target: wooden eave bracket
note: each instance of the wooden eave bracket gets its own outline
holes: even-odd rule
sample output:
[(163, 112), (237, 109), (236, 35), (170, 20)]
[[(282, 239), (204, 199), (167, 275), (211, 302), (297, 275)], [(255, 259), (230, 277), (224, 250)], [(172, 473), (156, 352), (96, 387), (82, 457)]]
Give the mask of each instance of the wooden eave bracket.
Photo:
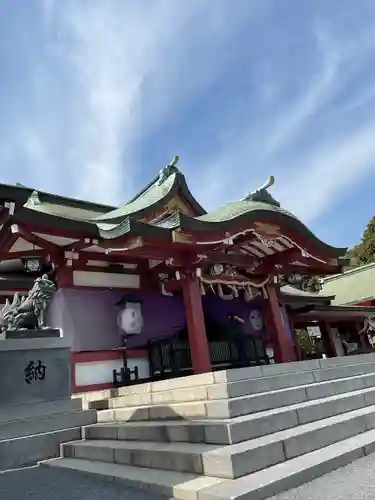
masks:
[(70, 251), (77, 252), (91, 246), (98, 246), (99, 244), (99, 240), (97, 239), (88, 238), (84, 238), (82, 239), (68, 244), (61, 247), (64, 251)]
[(15, 206), (16, 208), (15, 202), (9, 202), (8, 201), (4, 203), (4, 208), (7, 209), (8, 213), (9, 217), (10, 216), (14, 215), (15, 211)]
[(45, 250), (49, 253), (53, 255), (54, 254), (59, 255), (57, 254), (62, 254), (62, 249), (61, 247), (39, 237), (29, 232), (17, 224), (12, 224), (10, 228), (12, 234), (17, 236), (34, 245), (40, 247)]

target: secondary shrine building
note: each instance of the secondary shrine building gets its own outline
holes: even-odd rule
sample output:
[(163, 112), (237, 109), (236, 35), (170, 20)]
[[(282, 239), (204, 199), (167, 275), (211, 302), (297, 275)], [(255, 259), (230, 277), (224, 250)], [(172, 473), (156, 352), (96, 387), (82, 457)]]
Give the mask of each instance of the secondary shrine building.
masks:
[[(230, 367), (297, 360), (299, 356), (292, 322), (307, 314), (305, 305), (315, 303), (316, 297), (292, 297), (294, 292), (280, 287), (288, 278), (331, 275), (341, 273), (346, 249), (333, 247), (321, 241), (300, 221), (277, 202), (268, 191), (274, 180), (244, 198), (207, 213), (189, 190), (183, 173), (177, 169), (177, 157), (147, 186), (130, 201), (119, 207), (106, 206), (40, 192), (21, 186), (0, 185), (1, 215), (0, 250), (0, 292), (4, 299), (16, 291), (26, 293), (35, 277), (44, 271), (53, 275), (58, 288), (48, 312), (50, 326), (60, 328), (72, 344), (75, 392), (108, 387), (113, 384), (113, 370), (121, 370), (125, 357), (128, 368), (137, 367), (139, 379), (155, 379)], [(364, 312), (360, 311), (354, 321), (363, 321)]]

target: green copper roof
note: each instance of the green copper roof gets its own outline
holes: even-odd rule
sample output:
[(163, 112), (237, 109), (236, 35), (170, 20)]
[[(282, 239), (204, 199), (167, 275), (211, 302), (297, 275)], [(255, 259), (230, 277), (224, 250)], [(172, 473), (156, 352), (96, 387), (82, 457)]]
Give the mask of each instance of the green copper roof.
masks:
[(95, 221), (103, 221), (120, 222), (123, 218), (133, 214), (139, 214), (146, 210), (151, 210), (162, 201), (166, 201), (166, 198), (170, 198), (171, 193), (174, 194), (176, 182), (178, 181), (177, 174), (173, 174), (165, 180), (162, 184), (158, 184), (157, 180), (145, 191), (138, 197), (132, 201), (112, 211), (95, 218)]
[(42, 198), (37, 191), (33, 191), (29, 198), (23, 206), (28, 209), (42, 213), (79, 221), (88, 221), (98, 216), (98, 214), (103, 213), (103, 211), (97, 210), (93, 210), (94, 206), (86, 205), (88, 206), (72, 206), (72, 204), (52, 203), (48, 201), (42, 201)]
[(132, 216), (141, 217), (145, 212), (149, 212), (155, 209), (160, 205), (164, 205), (176, 195), (179, 190), (181, 191), (196, 213), (202, 214), (206, 212), (202, 207), (195, 199), (187, 186), (185, 176), (180, 172), (176, 166), (179, 160), (177, 155), (169, 164), (160, 171), (158, 176), (135, 197), (127, 203), (120, 207), (108, 213), (99, 216), (94, 219), (96, 221), (103, 221), (114, 223), (120, 223), (124, 217)]
[(79, 210), (84, 210), (89, 211), (97, 215), (102, 213), (106, 213), (114, 209), (114, 207), (107, 205), (81, 200), (74, 198), (57, 195), (41, 191), (37, 191), (33, 188), (26, 187), (18, 184), (14, 185), (0, 184), (0, 199), (10, 201), (12, 201), (21, 206), (27, 203), (35, 192), (42, 204), (47, 204), (54, 205), (57, 207), (68, 207)]
[(119, 224), (97, 223), (96, 226), (99, 231), (99, 235), (104, 239), (114, 239), (128, 234), (134, 236), (154, 236), (160, 239), (166, 239), (172, 241), (172, 234), (170, 230), (160, 227), (134, 220), (130, 217), (127, 217)]
[(375, 298), (375, 263), (373, 263), (348, 270), (341, 274), (323, 279), (322, 288), (320, 295), (336, 295), (333, 304), (337, 305), (344, 304), (348, 304), (356, 302)]
[(231, 220), (250, 212), (255, 211), (277, 212), (296, 219), (294, 215), (282, 208), (277, 206), (262, 202), (242, 200), (243, 201), (236, 201), (225, 205), (211, 212), (196, 218), (197, 221), (215, 223), (227, 221)]
[[(313, 247), (324, 255), (336, 258), (345, 253), (346, 249), (334, 248), (322, 242), (290, 212), (282, 208), (279, 203), (266, 190), (275, 182), (272, 176), (268, 182), (239, 201), (233, 201), (209, 213), (206, 212), (193, 196), (187, 185), (185, 177), (177, 168), (178, 157), (175, 157), (144, 189), (128, 202), (117, 208), (100, 205), (38, 192), (22, 186), (14, 186), (0, 185), (0, 199), (16, 202), (14, 222), (21, 222), (35, 223), (39, 228), (48, 230), (57, 229), (68, 229), (89, 237), (108, 239), (115, 239), (125, 235), (134, 236), (150, 235), (159, 238), (172, 240), (171, 230), (179, 230), (189, 232), (224, 232), (243, 227), (251, 228), (251, 223), (262, 222), (268, 224), (275, 224), (287, 231), (300, 235)], [(170, 201), (179, 195), (191, 207), (196, 216), (191, 216), (179, 211), (170, 214), (160, 215), (146, 223), (140, 221), (147, 215), (162, 214)]]

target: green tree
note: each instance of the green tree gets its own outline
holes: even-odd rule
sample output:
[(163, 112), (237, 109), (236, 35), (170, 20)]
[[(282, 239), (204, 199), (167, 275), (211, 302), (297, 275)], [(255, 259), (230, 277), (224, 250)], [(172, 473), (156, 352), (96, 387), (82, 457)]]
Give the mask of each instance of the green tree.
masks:
[(315, 344), (313, 340), (309, 334), (307, 328), (301, 328), (295, 330), (298, 345), (302, 352), (305, 358), (312, 357), (316, 354), (316, 348)]
[(348, 250), (346, 256), (354, 260), (357, 265), (363, 264), (367, 264), (375, 261), (375, 215), (368, 223), (364, 232), (361, 240), (359, 244)]

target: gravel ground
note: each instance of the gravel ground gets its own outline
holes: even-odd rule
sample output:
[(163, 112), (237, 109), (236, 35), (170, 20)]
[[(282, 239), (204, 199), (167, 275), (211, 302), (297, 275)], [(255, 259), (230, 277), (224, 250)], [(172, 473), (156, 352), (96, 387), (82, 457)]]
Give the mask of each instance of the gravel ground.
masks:
[(296, 489), (278, 495), (272, 498), (272, 500), (375, 500), (375, 453), (364, 458), (358, 460), (346, 466), (331, 473), (316, 479)]
[(149, 492), (127, 488), (118, 483), (110, 483), (95, 477), (76, 473), (58, 469), (52, 469), (33, 467), (32, 468), (14, 471), (0, 473), (0, 500), (7, 500), (124, 500), (166, 500), (159, 496)]

